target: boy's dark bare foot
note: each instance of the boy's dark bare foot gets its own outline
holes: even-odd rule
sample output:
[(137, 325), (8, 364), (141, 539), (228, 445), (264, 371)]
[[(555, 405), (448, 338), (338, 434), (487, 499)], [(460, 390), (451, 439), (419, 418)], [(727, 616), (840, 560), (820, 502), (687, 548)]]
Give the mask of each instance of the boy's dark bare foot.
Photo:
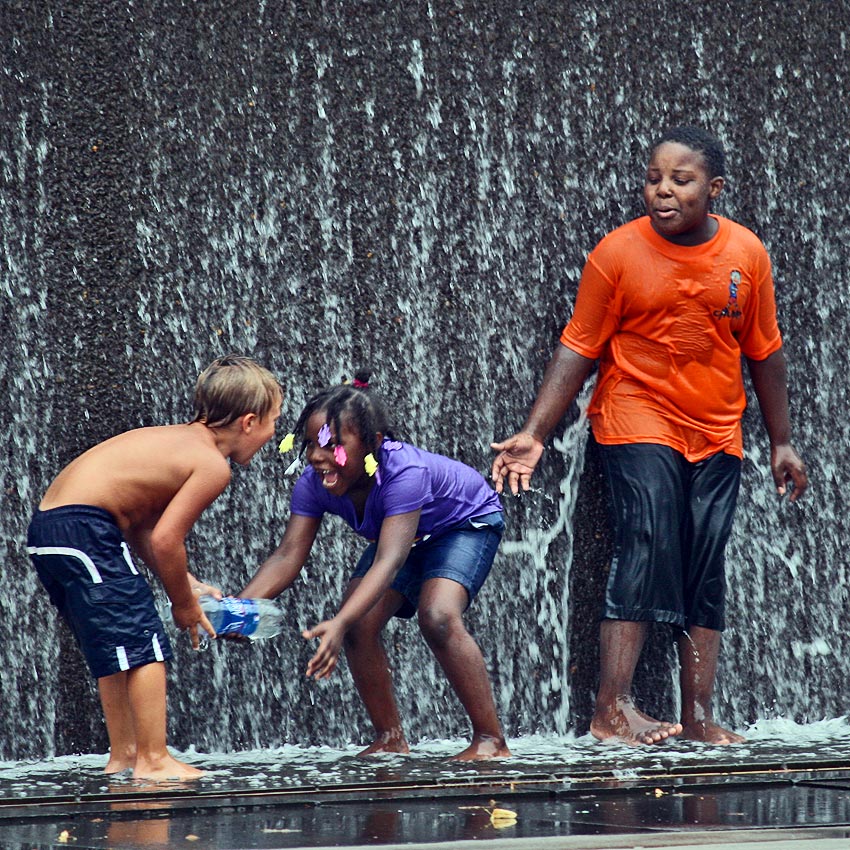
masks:
[(741, 743), (746, 740), (743, 736), (722, 727), (711, 720), (685, 724), (680, 736), (685, 739), (704, 742), (717, 745), (725, 745)]
[(470, 745), (462, 752), (452, 757), (450, 761), (466, 761), (508, 758), (512, 755), (503, 737), (485, 735), (474, 737)]
[(619, 696), (611, 706), (598, 706), (590, 727), (591, 734), (602, 742), (614, 738), (630, 745), (650, 745), (662, 742), (681, 733), (683, 728), (681, 724), (657, 720), (639, 711), (635, 706), (631, 698), (627, 696)]
[(371, 744), (358, 754), (358, 757), (366, 757), (377, 754), (387, 753), (408, 754), (410, 749), (402, 730), (395, 730), (395, 731), (383, 733), (374, 740)]

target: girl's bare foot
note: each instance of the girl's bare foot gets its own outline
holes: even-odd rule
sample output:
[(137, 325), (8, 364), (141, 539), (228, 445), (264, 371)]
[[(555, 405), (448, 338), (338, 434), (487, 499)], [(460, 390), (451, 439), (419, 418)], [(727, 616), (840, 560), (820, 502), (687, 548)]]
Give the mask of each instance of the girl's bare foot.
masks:
[(358, 757), (366, 757), (377, 754), (386, 753), (409, 754), (409, 746), (403, 733), (400, 729), (384, 733), (379, 736), (367, 747), (358, 754)]
[(681, 737), (690, 740), (700, 741), (717, 745), (725, 745), (741, 743), (747, 740), (742, 736), (723, 727), (710, 720), (695, 721), (684, 726)]
[(138, 756), (133, 772), (133, 779), (147, 779), (157, 781), (196, 779), (204, 775), (204, 771), (193, 767), (174, 758), (168, 753), (164, 755), (144, 759)]
[(619, 696), (611, 706), (598, 706), (590, 727), (591, 734), (602, 742), (614, 738), (630, 745), (650, 745), (659, 743), (671, 737), (681, 734), (683, 728), (681, 724), (657, 720), (639, 711), (629, 696)]
[(503, 737), (498, 737), (487, 735), (474, 736), (471, 743), (465, 750), (451, 758), (452, 761), (465, 761), (499, 759), (508, 758), (512, 755)]

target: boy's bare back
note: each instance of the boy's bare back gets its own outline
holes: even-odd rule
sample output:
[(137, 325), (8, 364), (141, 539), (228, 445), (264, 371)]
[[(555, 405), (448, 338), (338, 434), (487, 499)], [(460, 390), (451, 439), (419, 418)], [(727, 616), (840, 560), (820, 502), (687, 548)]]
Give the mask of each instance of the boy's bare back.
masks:
[(111, 513), (124, 534), (134, 538), (136, 532), (152, 529), (179, 493), (183, 513), (198, 515), (225, 489), (231, 478), (230, 466), (221, 450), (211, 429), (200, 423), (142, 428), (120, 434), (93, 447), (71, 462), (57, 477), (46, 492), (39, 507), (42, 511), (75, 503), (100, 507)]

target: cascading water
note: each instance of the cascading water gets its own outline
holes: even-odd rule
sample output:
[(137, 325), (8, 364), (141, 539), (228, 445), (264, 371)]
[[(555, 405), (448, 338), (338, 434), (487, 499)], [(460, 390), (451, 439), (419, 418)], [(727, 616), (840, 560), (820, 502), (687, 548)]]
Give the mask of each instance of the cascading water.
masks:
[[(0, 588), (0, 758), (23, 758), (106, 748), (99, 708), (75, 647), (40, 589), (23, 550), (28, 515), (59, 468), (93, 443), (130, 427), (185, 420), (194, 377), (213, 356), (232, 350), (252, 354), (278, 374), (286, 388), (282, 432), (314, 389), (370, 365), (403, 438), (488, 471), (491, 439), (507, 436), (521, 424), (574, 297), (584, 257), (604, 233), (641, 212), (639, 185), (649, 140), (666, 123), (703, 123), (722, 136), (729, 150), (729, 185), (719, 211), (753, 228), (766, 242), (775, 266), (779, 312), (789, 358), (796, 442), (811, 466), (812, 491), (800, 507), (776, 500), (767, 468), (767, 447), (755, 408), (746, 413), (747, 458), (736, 528), (729, 548), (730, 620), (718, 681), (717, 714), (738, 728), (766, 715), (811, 720), (845, 713), (848, 497), (839, 472), (848, 467), (846, 340), (848, 335), (847, 98), (849, 13), (843, 4), (733, 2), (670, 13), (661, 3), (626, 0), (590, 10), (585, 4), (518, 3), (323, 4), (128, 0), (119, 14), (92, 1), (34, 5), (13, 0), (3, 4), (0, 175), (3, 462), (0, 466), (3, 582)], [(499, 709), (510, 735), (587, 729), (596, 665), (595, 620), (607, 549), (604, 494), (581, 416), (562, 426), (527, 496), (506, 500), (508, 531), (492, 575), (468, 616), (491, 667)], [(302, 675), (310, 651), (299, 631), (333, 612), (362, 543), (330, 519), (300, 582), (284, 596), (291, 631), (265, 645), (218, 646), (194, 655), (183, 640), (170, 674), (170, 740), (176, 747), (225, 751), (300, 742), (338, 744), (367, 737), (369, 727), (344, 664), (329, 683), (309, 683)], [(271, 446), (235, 479), (190, 535), (190, 561), (200, 577), (236, 592), (281, 538), (291, 487)], [(413, 625), (398, 623), (386, 635), (410, 739), (465, 736), (465, 717)], [(663, 638), (642, 670), (640, 690), (652, 705), (676, 701)]]

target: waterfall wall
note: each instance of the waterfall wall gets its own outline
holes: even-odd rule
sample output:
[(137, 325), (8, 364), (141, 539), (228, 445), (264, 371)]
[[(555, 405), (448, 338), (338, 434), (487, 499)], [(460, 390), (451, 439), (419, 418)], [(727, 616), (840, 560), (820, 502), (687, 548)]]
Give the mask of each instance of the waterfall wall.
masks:
[[(315, 389), (369, 365), (403, 438), (488, 471), (491, 442), (520, 426), (572, 304), (585, 255), (605, 232), (642, 212), (641, 183), (649, 141), (668, 123), (699, 123), (717, 132), (728, 148), (729, 180), (718, 211), (754, 229), (772, 254), (790, 377), (796, 443), (811, 467), (812, 492), (798, 508), (776, 498), (769, 475), (766, 441), (755, 404), (745, 415), (747, 457), (735, 532), (729, 548), (729, 622), (718, 679), (717, 714), (738, 728), (766, 715), (811, 720), (846, 712), (849, 499), (839, 470), (850, 468), (850, 426), (847, 421), (848, 255), (848, 6), (837, 2), (738, 0), (670, 9), (665, 3), (622, 0), (604, 4), (443, 0), (397, 4), (244, 0), (127, 0), (123, 2), (5, 0), (0, 11), (0, 318), (4, 329), (0, 367), (2, 585), (0, 589), (0, 758), (105, 750), (105, 734), (91, 683), (66, 628), (58, 622), (24, 554), (27, 519), (53, 475), (82, 450), (124, 429), (187, 419), (193, 380), (210, 359), (229, 350), (251, 354), (278, 374), (286, 390), (281, 433)], [(586, 731), (597, 672), (596, 619), (610, 547), (598, 461), (577, 409), (559, 429), (527, 497), (506, 500), (508, 530), (494, 570), (468, 617), (491, 667), (499, 707), (509, 733)], [(330, 682), (315, 685), (302, 676), (310, 651), (298, 632), (334, 611), (361, 543), (343, 526), (328, 520), (302, 580), (284, 598), (292, 630), (274, 643), (190, 653), (184, 637), (169, 676), (170, 741), (206, 751), (365, 739), (369, 727), (344, 664)], [(243, 470), (190, 536), (190, 558), (198, 576), (237, 591), (283, 534), (292, 482), (271, 445)], [(400, 704), (411, 739), (466, 735), (466, 720), (412, 622), (387, 631)], [(637, 687), (652, 708), (676, 702), (667, 635), (654, 639)]]

